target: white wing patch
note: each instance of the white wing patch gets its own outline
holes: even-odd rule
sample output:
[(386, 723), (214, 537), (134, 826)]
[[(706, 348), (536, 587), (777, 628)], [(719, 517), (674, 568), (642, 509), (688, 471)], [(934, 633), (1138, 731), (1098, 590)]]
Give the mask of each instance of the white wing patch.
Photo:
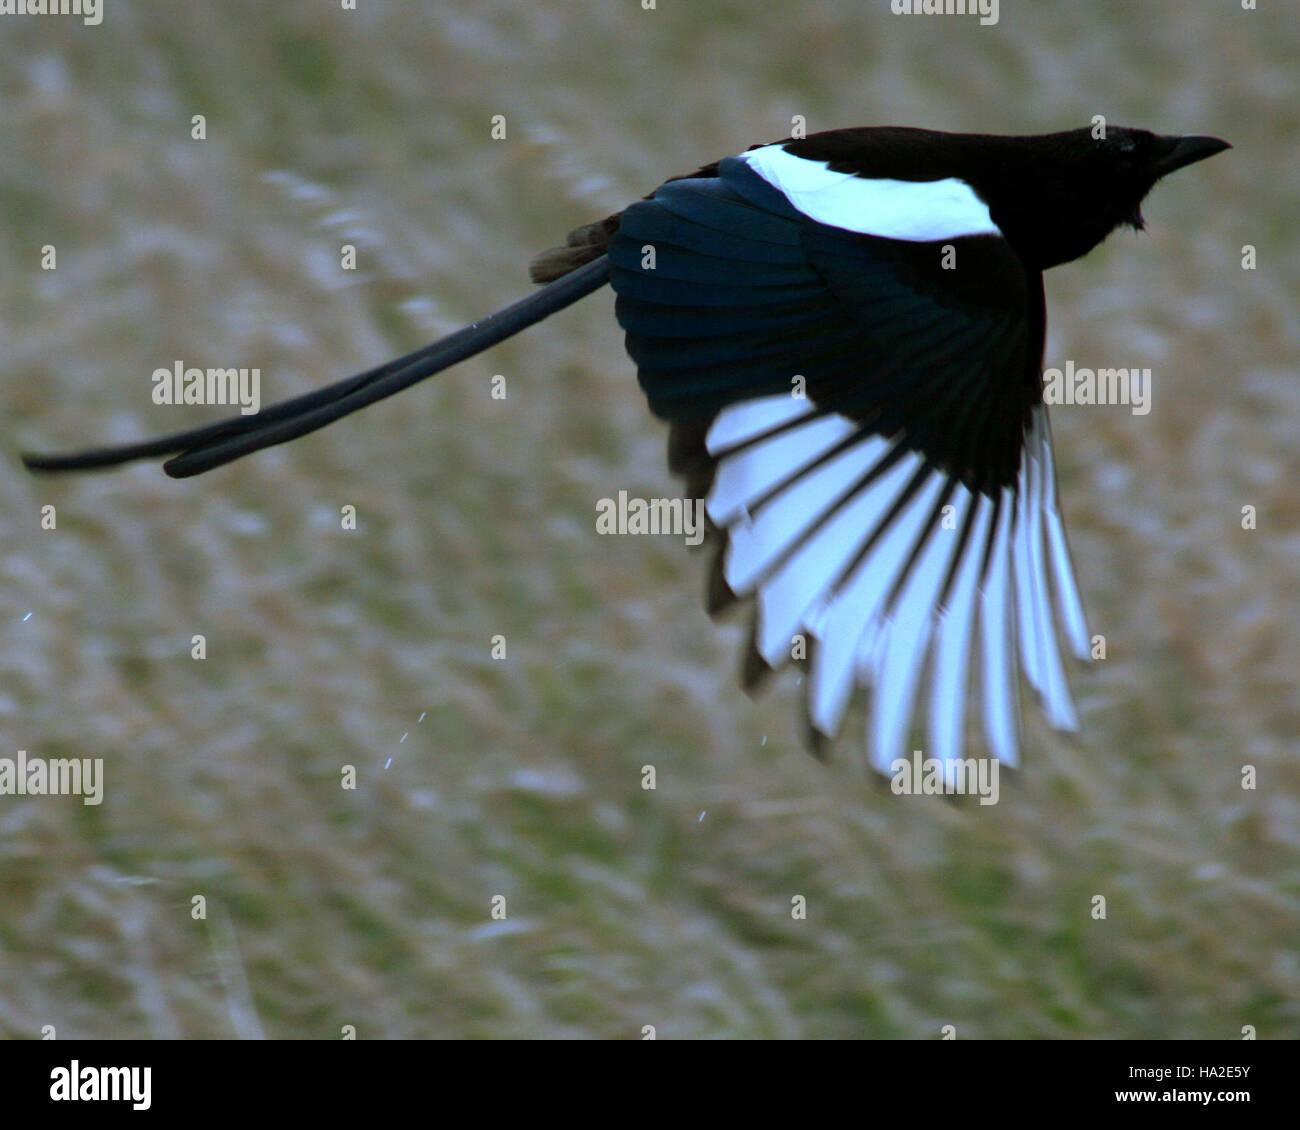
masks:
[(1019, 763), (1017, 658), (1053, 726), (1075, 730), (1077, 719), (1059, 654), (1058, 625), (1073, 654), (1088, 659), (1089, 640), (1057, 505), (1046, 408), (1035, 408), (1017, 481), (995, 498), (969, 490), (894, 441), (867, 433), (851, 420), (785, 395), (733, 404), (718, 414), (706, 441), (719, 466), (706, 506), (711, 517), (728, 535), (723, 575), (736, 595), (756, 597), (756, 648), (770, 666), (779, 667), (789, 658), (796, 633), (812, 637), (807, 709), (812, 726), (830, 738), (839, 731), (856, 687), (873, 689), (868, 731), (869, 759), (882, 773), (907, 752), (917, 694), (927, 695), (928, 755), (942, 760), (948, 774), (962, 757), (973, 656), (978, 656), (981, 715), (991, 754), (1011, 766)]
[(911, 181), (866, 177), (831, 171), (826, 162), (812, 161), (788, 153), (780, 143), (757, 148), (740, 155), (761, 177), (778, 190), (803, 214), (821, 223), (856, 232), (905, 241), (931, 241), (983, 234), (1001, 235), (986, 206), (967, 183), (955, 177), (932, 181)]

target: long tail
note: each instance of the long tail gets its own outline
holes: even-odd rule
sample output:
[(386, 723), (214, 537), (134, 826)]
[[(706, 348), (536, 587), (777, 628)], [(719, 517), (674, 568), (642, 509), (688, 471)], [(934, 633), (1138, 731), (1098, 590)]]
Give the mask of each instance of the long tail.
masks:
[(63, 472), (110, 468), (137, 460), (171, 456), (162, 466), (167, 475), (178, 479), (199, 474), (261, 449), (290, 441), (434, 375), (510, 337), (602, 287), (609, 279), (608, 257), (602, 255), (512, 305), (438, 341), (378, 367), (310, 393), (271, 406), (255, 414), (232, 418), (218, 423), (133, 444), (68, 453), (21, 455), (26, 468), (36, 472)]

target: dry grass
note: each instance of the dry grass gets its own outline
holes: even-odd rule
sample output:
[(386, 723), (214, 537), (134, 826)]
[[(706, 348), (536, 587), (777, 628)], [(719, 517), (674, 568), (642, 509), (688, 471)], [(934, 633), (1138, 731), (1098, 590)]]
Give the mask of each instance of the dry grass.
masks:
[[(933, 1036), (948, 1022), (964, 1037), (1218, 1037), (1299, 1035), (1300, 659), (1300, 400), (1296, 207), (1299, 26), (1288, 11), (1200, 3), (1003, 4), (1001, 24), (888, 16), (884, 0), (780, 4), (517, 4), (325, 6), (140, 2), (112, 7), (102, 27), (11, 17), (0, 28), (0, 344), (8, 470), (1, 477), (0, 755), (103, 756), (109, 785), (99, 808), (64, 799), (0, 799), (0, 1031), (11, 1036), (165, 1036), (406, 1037), (674, 1036)], [(57, 482), (23, 475), (15, 451), (163, 431), (193, 417), (148, 403), (149, 372), (171, 362), (260, 365), (268, 402), (383, 360), (524, 294), (530, 254), (699, 161), (785, 134), (796, 112), (813, 128), (887, 122), (1015, 133), (1070, 128), (1090, 118), (1229, 137), (1238, 148), (1157, 190), (1141, 240), (1124, 237), (1049, 278), (1050, 359), (1155, 368), (1155, 410), (1069, 409), (1055, 415), (1064, 500), (1092, 624), (1109, 639), (1109, 659), (1073, 676), (1086, 728), (1068, 741), (1030, 717), (1026, 763), (992, 809), (894, 797), (867, 776), (852, 735), (828, 770), (800, 752), (792, 678), (753, 704), (734, 687), (739, 625), (716, 630), (700, 610), (701, 564), (673, 540), (596, 537), (594, 500), (620, 490), (665, 494), (661, 429), (648, 418), (604, 293), (391, 405), (208, 477), (176, 484), (152, 468)], [(359, 247), (360, 272), (335, 270), (341, 242)], [(191, 114), (207, 114), (209, 141), (188, 140)], [(343, 504), (359, 508), (359, 531), (338, 530)], [(37, 269), (45, 243), (58, 246), (58, 272)], [(1241, 244), (1259, 247), (1259, 270), (1240, 270)], [(39, 529), (41, 505), (58, 506), (58, 531)], [(488, 139), (495, 113), (507, 115), (508, 140)], [(1259, 790), (1240, 788), (1242, 764), (1258, 767)], [(360, 788), (340, 790), (342, 765), (357, 766)], [(487, 394), (494, 373), (508, 377), (506, 402)], [(639, 788), (644, 764), (658, 767), (658, 791)], [(189, 659), (193, 634), (208, 637), (208, 659)], [(509, 900), (505, 923), (488, 918), (493, 895)], [(791, 921), (792, 896), (807, 896), (808, 921)], [(193, 895), (209, 899), (208, 921), (190, 919)], [(1259, 508), (1259, 530), (1240, 529), (1245, 504)]]

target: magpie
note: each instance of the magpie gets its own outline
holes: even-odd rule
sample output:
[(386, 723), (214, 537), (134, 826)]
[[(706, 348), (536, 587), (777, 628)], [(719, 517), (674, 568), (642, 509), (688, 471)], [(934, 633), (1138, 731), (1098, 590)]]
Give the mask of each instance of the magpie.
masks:
[(1108, 126), (1033, 136), (962, 135), (900, 126), (833, 130), (756, 146), (670, 180), (625, 210), (571, 232), (565, 245), (537, 256), (529, 274), (543, 289), (455, 334), (352, 378), (245, 416), (148, 441), (69, 454), (23, 456), (34, 472), (85, 470), (163, 456), (169, 476), (188, 477), (310, 432), (472, 356), (610, 283), (617, 317), (651, 411), (669, 424), (668, 461), (692, 498), (704, 498), (717, 546), (707, 594), (711, 613), (747, 599), (753, 610), (742, 678), (750, 688), (791, 659), (804, 661), (808, 729), (816, 752), (838, 734), (855, 691), (869, 691), (868, 758), (883, 773), (904, 753), (918, 696), (923, 694), (930, 753), (950, 776), (963, 756), (968, 698), (977, 698), (989, 752), (1009, 767), (1019, 764), (1019, 678), (1022, 671), (1054, 728), (1078, 729), (1061, 652), (1088, 659), (1090, 642), (1058, 504), (1051, 434), (1042, 393), (1045, 310), (1042, 271), (1083, 256), (1119, 226), (1144, 227), (1140, 204), (1159, 178), (1231, 147), (1220, 139)]

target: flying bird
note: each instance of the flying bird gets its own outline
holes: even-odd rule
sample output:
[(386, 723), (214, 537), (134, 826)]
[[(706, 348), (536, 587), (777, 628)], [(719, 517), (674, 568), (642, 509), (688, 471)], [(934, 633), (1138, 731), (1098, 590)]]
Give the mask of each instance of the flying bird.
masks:
[(707, 596), (710, 612), (750, 598), (754, 620), (742, 670), (748, 687), (792, 658), (806, 659), (807, 720), (815, 748), (838, 734), (855, 691), (870, 690), (868, 757), (881, 772), (905, 754), (918, 694), (924, 696), (929, 751), (949, 772), (963, 756), (970, 689), (975, 687), (989, 752), (1010, 767), (1019, 764), (1019, 676), (1022, 671), (1054, 728), (1078, 728), (1061, 652), (1088, 659), (1090, 642), (1057, 500), (1052, 441), (1042, 392), (1045, 310), (1042, 271), (1085, 255), (1120, 225), (1142, 229), (1141, 203), (1159, 178), (1231, 147), (1220, 139), (1114, 127), (1029, 136), (963, 135), (895, 126), (836, 130), (755, 146), (665, 183), (621, 212), (576, 230), (530, 266), (540, 291), (452, 335), (362, 374), (249, 415), (128, 446), (23, 458), (35, 472), (86, 470), (162, 456), (169, 476), (188, 477), (306, 434), (485, 350), (609, 283), (616, 293), (616, 314), (652, 412), (669, 424), (669, 469), (684, 478), (688, 497), (703, 498), (719, 543)]

